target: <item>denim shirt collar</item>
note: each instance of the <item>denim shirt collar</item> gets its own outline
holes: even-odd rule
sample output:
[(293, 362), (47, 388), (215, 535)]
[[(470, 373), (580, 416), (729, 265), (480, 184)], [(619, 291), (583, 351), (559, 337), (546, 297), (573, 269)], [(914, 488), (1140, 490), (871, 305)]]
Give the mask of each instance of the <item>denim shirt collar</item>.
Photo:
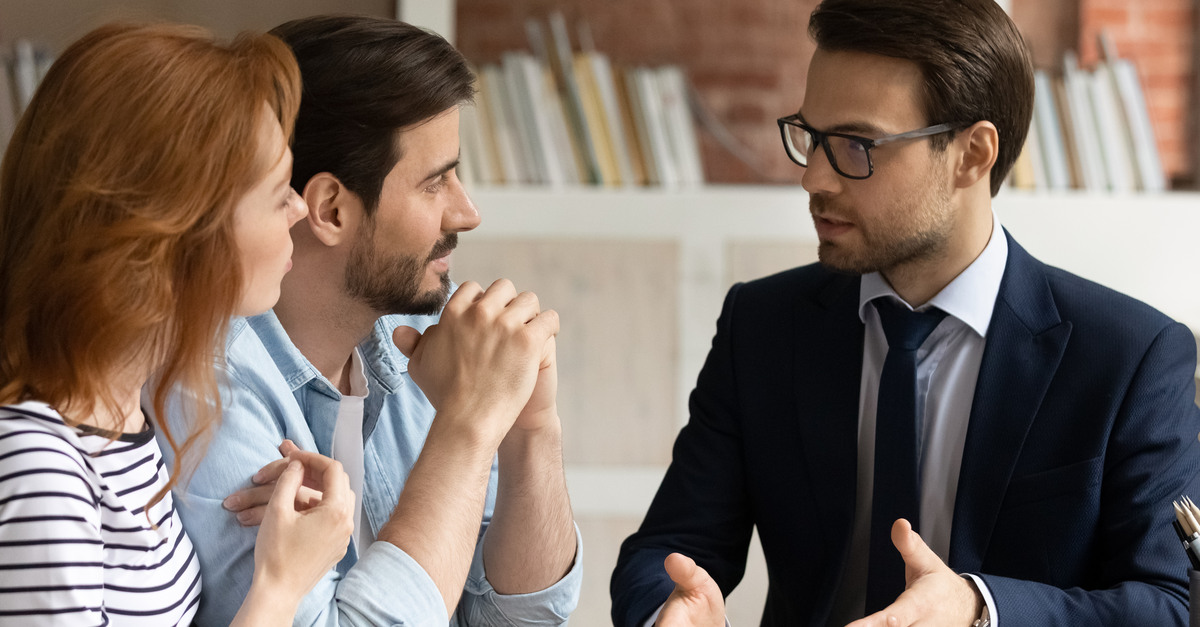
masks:
[[(244, 320), (261, 340), (292, 392), (310, 384), (314, 389), (339, 400), (342, 395), (299, 350), (290, 339), (273, 310)], [(378, 387), (383, 394), (395, 393), (403, 384), (408, 360), (392, 346), (391, 333), (399, 323), (396, 316), (385, 316), (376, 321), (371, 332), (359, 345), (371, 388)]]
[(362, 353), (365, 367), (368, 373), (381, 387), (388, 394), (396, 392), (404, 383), (404, 374), (407, 373), (408, 359), (395, 346), (392, 340), (392, 333), (399, 323), (400, 316), (385, 316), (378, 319), (373, 326), (372, 333), (359, 344), (359, 348)]

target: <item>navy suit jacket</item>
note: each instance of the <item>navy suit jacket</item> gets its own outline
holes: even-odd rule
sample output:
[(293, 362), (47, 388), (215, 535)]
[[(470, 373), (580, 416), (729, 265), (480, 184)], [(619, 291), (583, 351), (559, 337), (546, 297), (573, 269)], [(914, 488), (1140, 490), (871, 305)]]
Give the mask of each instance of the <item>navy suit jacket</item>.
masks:
[[(969, 422), (956, 500), (948, 565), (957, 572), (979, 574), (989, 587), (1004, 625), (1187, 625), (1187, 559), (1171, 527), (1171, 499), (1200, 493), (1200, 412), (1194, 403), (1195, 343), (1188, 329), (1140, 302), (1035, 260), (1009, 237), (1009, 256), (989, 329)], [(826, 625), (849, 548), (855, 506), (858, 409), (864, 330), (857, 313), (860, 280), (811, 265), (733, 287), (726, 298), (713, 345), (690, 399), (690, 421), (677, 437), (671, 465), (639, 531), (624, 542), (611, 583), (614, 624), (640, 626), (674, 589), (661, 564), (670, 551), (682, 552), (707, 569), (726, 596), (742, 578), (752, 528), (757, 525), (770, 577), (762, 625)]]

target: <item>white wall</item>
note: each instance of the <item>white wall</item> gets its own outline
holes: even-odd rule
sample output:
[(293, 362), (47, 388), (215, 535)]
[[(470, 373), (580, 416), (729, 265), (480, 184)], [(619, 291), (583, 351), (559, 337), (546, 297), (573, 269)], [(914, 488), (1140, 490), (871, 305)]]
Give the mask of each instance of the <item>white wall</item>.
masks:
[(396, 18), (409, 23), (431, 29), (441, 35), (452, 44), (455, 40), (455, 0), (396, 0)]

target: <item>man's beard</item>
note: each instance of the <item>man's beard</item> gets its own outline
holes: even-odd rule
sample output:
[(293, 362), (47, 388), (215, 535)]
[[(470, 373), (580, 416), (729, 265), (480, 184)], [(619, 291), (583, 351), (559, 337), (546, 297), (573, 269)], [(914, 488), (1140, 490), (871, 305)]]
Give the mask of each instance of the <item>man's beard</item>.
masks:
[[(863, 222), (861, 216), (849, 215), (832, 207), (827, 197), (816, 195), (810, 197), (811, 211), (819, 215), (829, 208), (833, 217), (853, 218), (862, 238), (862, 248), (858, 250), (825, 241), (819, 242), (818, 255), (821, 264), (837, 272), (860, 275), (875, 272), (886, 272), (890, 269), (920, 261), (935, 258), (945, 253), (952, 232), (950, 200), (948, 193), (931, 186), (921, 195), (896, 200), (885, 215), (892, 218), (890, 225), (879, 221)], [(896, 217), (903, 217), (903, 221), (896, 221)]]
[(388, 259), (381, 258), (374, 244), (373, 226), (357, 240), (351, 252), (345, 275), (345, 289), (350, 296), (363, 302), (382, 315), (389, 314), (424, 315), (434, 314), (440, 311), (447, 299), (450, 287), (448, 272), (441, 274), (439, 287), (428, 291), (420, 292), (427, 265), (433, 260), (444, 256), (457, 246), (457, 234), (451, 233), (444, 236), (433, 248), (429, 255), (423, 258), (401, 255)]

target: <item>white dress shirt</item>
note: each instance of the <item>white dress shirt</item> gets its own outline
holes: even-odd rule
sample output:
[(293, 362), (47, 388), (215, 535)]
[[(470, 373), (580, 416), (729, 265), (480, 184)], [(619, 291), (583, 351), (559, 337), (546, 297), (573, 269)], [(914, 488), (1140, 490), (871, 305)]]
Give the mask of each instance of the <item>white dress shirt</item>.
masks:
[[(973, 263), (928, 302), (917, 307), (920, 312), (934, 306), (948, 314), (920, 347), (917, 354), (918, 414), (923, 416), (920, 434), (919, 464), (921, 481), (920, 536), (944, 562), (948, 561), (956, 494), (969, 417), (991, 317), (1007, 261), (1007, 242), (997, 218), (993, 212), (992, 236), (986, 247)], [(860, 396), (855, 517), (849, 557), (835, 597), (829, 625), (843, 625), (865, 615), (873, 484), (876, 415), (879, 382), (888, 347), (877, 312), (871, 301), (877, 298), (890, 298), (911, 308), (877, 272), (861, 277), (859, 313), (865, 329)], [(972, 577), (985, 599), (993, 626), (998, 627), (998, 617), (990, 594), (980, 579)]]

